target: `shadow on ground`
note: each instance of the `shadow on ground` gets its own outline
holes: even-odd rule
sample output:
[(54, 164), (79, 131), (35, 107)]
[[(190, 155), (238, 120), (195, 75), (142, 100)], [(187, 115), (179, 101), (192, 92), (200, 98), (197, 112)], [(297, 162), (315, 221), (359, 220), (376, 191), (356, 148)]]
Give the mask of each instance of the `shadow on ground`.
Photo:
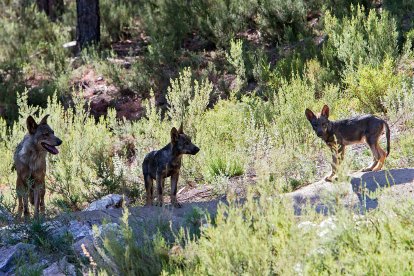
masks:
[(414, 186), (414, 168), (404, 168), (402, 169), (395, 169), (376, 172), (359, 173), (352, 176), (351, 180), (352, 190), (358, 197), (362, 208), (369, 210), (377, 208), (381, 197), (378, 193), (384, 192), (394, 198), (402, 196), (413, 196)]
[(307, 208), (312, 208), (321, 213), (325, 214), (334, 209), (338, 204), (342, 204), (344, 207), (353, 209), (357, 212), (363, 212), (377, 208), (380, 203), (390, 200), (399, 200), (403, 198), (414, 198), (414, 168), (404, 168), (402, 169), (395, 169), (376, 172), (359, 172), (351, 174), (349, 182), (339, 183), (333, 183), (322, 180), (311, 184), (291, 193), (285, 194), (292, 199), (295, 212), (298, 216)]

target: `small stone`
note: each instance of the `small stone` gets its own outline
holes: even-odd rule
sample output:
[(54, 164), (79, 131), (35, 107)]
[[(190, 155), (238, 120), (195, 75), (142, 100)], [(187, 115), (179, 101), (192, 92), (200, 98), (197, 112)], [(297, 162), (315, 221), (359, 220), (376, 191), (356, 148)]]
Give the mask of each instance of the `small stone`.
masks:
[(75, 242), (83, 238), (88, 236), (92, 236), (91, 226), (90, 228), (89, 225), (84, 224), (77, 221), (71, 221), (69, 226), (68, 231), (72, 236)]
[(74, 276), (76, 275), (76, 270), (74, 265), (67, 262), (66, 256), (60, 260), (59, 261), (54, 263), (50, 266), (43, 270), (43, 276), (63, 276), (67, 275)]

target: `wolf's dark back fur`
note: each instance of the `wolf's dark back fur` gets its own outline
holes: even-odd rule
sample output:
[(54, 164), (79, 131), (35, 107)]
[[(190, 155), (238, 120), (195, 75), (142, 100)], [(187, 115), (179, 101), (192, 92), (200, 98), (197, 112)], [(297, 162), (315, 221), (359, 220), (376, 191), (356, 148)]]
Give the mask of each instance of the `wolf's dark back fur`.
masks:
[(182, 156), (185, 154), (198, 154), (199, 148), (192, 143), (190, 137), (183, 133), (182, 124), (179, 130), (172, 128), (171, 133), (171, 142), (159, 150), (148, 153), (144, 159), (142, 166), (147, 196), (147, 205), (151, 205), (153, 198), (153, 180), (156, 180), (157, 184), (158, 198), (158, 204), (162, 206), (163, 200), (163, 189), (165, 178), (171, 177), (171, 201), (175, 207), (180, 207), (180, 205), (177, 201), (176, 197), (177, 191), (177, 184), (180, 170), (182, 163)]
[[(332, 121), (332, 128), (330, 131), (330, 138), (332, 141), (334, 133), (339, 134), (337, 139), (343, 139), (346, 141), (362, 141), (366, 137), (370, 137), (374, 135), (380, 134), (383, 125), (387, 129), (385, 129), (387, 141), (387, 157), (390, 152), (390, 131), (387, 122), (382, 119), (372, 115), (362, 115), (346, 119), (336, 121)], [(339, 144), (343, 141), (338, 141)]]
[[(329, 108), (326, 104), (322, 109), (320, 116), (316, 116), (310, 109), (305, 109), (305, 114), (317, 136), (321, 138), (330, 148), (332, 152), (332, 173), (326, 180), (331, 181), (335, 174), (338, 166), (344, 156), (346, 146), (353, 144), (366, 142), (371, 149), (374, 159), (372, 164), (363, 171), (380, 170), (385, 162), (385, 158), (390, 154), (390, 129), (385, 120), (372, 115), (363, 115), (341, 120), (333, 121), (329, 121)], [(383, 151), (379, 144), (380, 137), (385, 130), (387, 142), (387, 152)]]

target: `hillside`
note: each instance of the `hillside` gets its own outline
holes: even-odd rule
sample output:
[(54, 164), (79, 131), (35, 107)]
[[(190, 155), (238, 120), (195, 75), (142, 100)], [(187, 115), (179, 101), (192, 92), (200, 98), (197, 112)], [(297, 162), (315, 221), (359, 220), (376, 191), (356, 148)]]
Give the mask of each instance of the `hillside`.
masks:
[[(99, 38), (89, 47), (80, 45), (77, 9), (80, 0), (43, 0), (34, 2), (11, 0), (0, 2), (0, 222), (0, 274), (34, 275), (58, 273), (108, 275), (221, 275), (408, 274), (413, 272), (413, 232), (414, 102), (413, 70), (414, 60), (414, 2), (389, 0), (305, 0), (286, 1), (230, 0), (192, 1), (170, 0), (99, 0)], [(25, 174), (14, 163), (13, 157), (17, 146), (28, 132), (32, 134), (39, 125), (50, 135), (37, 144), (41, 150), (46, 149), (45, 212), (40, 218), (33, 218), (34, 207), (30, 205), (31, 218), (19, 219), (18, 198), (30, 195), (16, 187), (17, 176)], [(163, 148), (171, 142), (194, 155), (184, 153), (178, 181), (177, 197), (184, 207), (175, 210), (170, 204), (171, 184), (167, 178), (164, 189), (165, 207), (144, 207), (147, 198), (142, 163), (149, 152)], [(334, 182), (322, 180), (331, 173), (332, 152), (342, 152), (338, 138), (346, 144), (367, 140), (367, 135), (379, 136), (369, 146), (365, 143), (348, 144)], [(386, 157), (377, 147), (386, 148), (385, 125), (389, 125), (391, 150), (381, 171), (361, 173), (371, 162)], [(349, 118), (347, 131), (334, 133), (335, 121)], [(16, 156), (25, 156), (36, 147), (28, 142)], [(371, 114), (378, 118), (358, 126), (363, 114)], [(174, 150), (154, 163), (161, 164), (178, 152)], [(85, 210), (100, 205), (104, 210)]]

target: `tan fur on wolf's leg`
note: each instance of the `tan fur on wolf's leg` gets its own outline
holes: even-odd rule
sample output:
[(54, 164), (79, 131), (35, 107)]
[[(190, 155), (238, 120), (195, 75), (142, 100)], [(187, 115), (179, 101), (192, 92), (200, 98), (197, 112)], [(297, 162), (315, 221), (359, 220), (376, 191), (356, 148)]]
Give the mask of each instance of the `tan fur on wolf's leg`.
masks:
[(338, 150), (337, 152), (335, 148), (331, 148), (332, 156), (332, 165), (331, 163), (332, 170), (331, 174), (329, 176), (325, 177), (325, 181), (330, 182), (331, 182), (337, 178), (336, 171), (337, 173), (337, 168), (341, 163), (344, 159), (345, 153), (345, 146), (343, 145), (338, 145)]
[(325, 181), (330, 182), (331, 182), (336, 179), (337, 179), (337, 175), (336, 174), (332, 172), (329, 176), (325, 177)]
[(371, 144), (370, 146), (369, 144), (373, 157), (373, 161), (370, 166), (363, 169), (362, 168), (362, 172), (366, 172), (373, 171), (376, 166), (377, 166), (380, 159), (380, 154), (379, 152), (376, 144)]
[(379, 160), (376, 166), (371, 170), (376, 171), (377, 171), (381, 170), (384, 164), (386, 157), (386, 153), (378, 144), (377, 146), (377, 150), (380, 156)]
[(362, 169), (361, 171), (363, 172), (367, 172), (372, 171), (375, 166), (377, 166), (378, 162), (378, 161), (374, 159), (372, 163), (367, 167)]
[(332, 150), (332, 161), (331, 165), (332, 169), (331, 174), (329, 176), (325, 177), (325, 181), (330, 182), (332, 182), (336, 177), (337, 166), (339, 165), (339, 161), (337, 156), (337, 152), (334, 150)]

